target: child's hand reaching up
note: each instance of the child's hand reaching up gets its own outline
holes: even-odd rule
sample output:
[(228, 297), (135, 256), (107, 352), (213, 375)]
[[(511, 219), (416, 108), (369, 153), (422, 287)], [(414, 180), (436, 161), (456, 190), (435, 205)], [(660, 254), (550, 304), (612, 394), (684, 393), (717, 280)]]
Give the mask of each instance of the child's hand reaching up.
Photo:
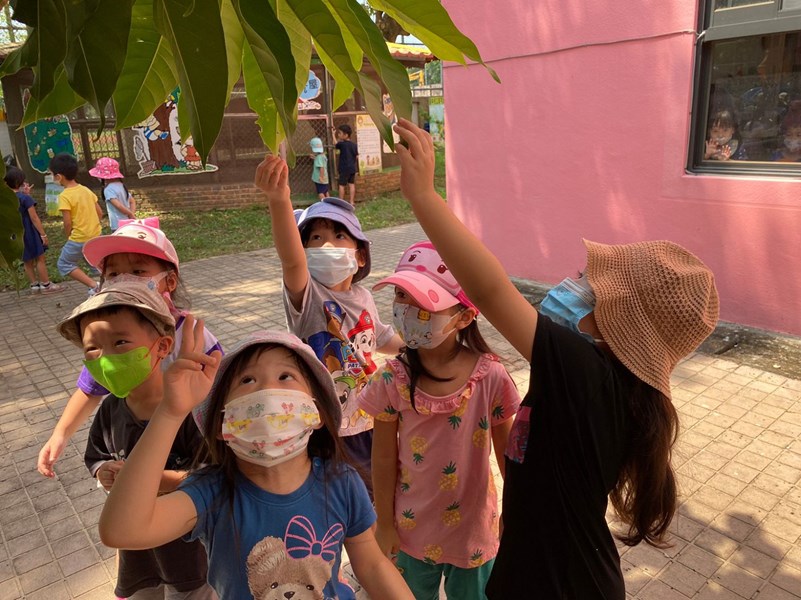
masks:
[(183, 337), (178, 359), (166, 371), (164, 377), (164, 397), (162, 401), (162, 409), (172, 416), (182, 419), (196, 406), (200, 404), (209, 393), (221, 359), (221, 353), (217, 350), (208, 355), (204, 354), (204, 324), (202, 320), (196, 322), (192, 315), (187, 314), (183, 327)]
[(406, 119), (400, 119), (393, 129), (401, 136), (403, 142), (396, 145), (396, 151), (401, 161), (401, 191), (407, 199), (412, 200), (424, 197), (430, 194), (436, 194), (433, 183), (435, 163), (435, 151), (432, 138), (429, 134)]
[(285, 161), (279, 157), (274, 155), (267, 155), (263, 161), (259, 164), (256, 170), (254, 182), (256, 186), (266, 194), (269, 203), (280, 201), (290, 203), (290, 189), (288, 183), (288, 167)]

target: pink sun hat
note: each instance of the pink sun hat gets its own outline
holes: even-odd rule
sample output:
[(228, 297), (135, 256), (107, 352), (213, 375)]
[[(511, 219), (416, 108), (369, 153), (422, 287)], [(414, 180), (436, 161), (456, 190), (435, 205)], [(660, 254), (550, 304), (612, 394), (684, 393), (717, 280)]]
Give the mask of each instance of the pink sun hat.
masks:
[(372, 288), (376, 291), (388, 285), (393, 285), (402, 289), (421, 307), (430, 312), (437, 312), (459, 304), (478, 310), (468, 298), (447, 267), (431, 242), (425, 241), (413, 244), (403, 254), (393, 275), (383, 279)]
[(89, 174), (94, 177), (105, 180), (114, 179), (122, 179), (125, 177), (121, 174), (118, 161), (109, 157), (102, 157), (97, 160), (95, 167), (89, 170)]
[(142, 224), (136, 223), (119, 227), (113, 234), (99, 236), (86, 242), (83, 249), (84, 256), (89, 264), (102, 271), (105, 258), (113, 254), (122, 253), (132, 253), (146, 255), (161, 259), (173, 264), (177, 273), (179, 269), (179, 260), (173, 244), (169, 241), (162, 230)]

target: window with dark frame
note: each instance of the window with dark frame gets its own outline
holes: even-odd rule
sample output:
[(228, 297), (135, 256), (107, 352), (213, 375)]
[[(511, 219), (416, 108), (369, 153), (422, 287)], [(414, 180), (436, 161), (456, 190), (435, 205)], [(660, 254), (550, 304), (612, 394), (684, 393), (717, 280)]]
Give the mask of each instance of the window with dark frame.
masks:
[(801, 0), (702, 0), (703, 15), (699, 40), (695, 101), (692, 125), (692, 144), (688, 168), (695, 172), (724, 172), (750, 174), (801, 174)]

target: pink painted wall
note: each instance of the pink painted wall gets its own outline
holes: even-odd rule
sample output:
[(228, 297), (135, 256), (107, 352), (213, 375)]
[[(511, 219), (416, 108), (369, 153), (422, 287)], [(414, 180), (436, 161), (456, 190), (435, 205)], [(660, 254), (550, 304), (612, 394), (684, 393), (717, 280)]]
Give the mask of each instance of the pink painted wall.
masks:
[(501, 3), (478, 0), (444, 0), (456, 24), (477, 43), (483, 57), (497, 72), (503, 82), (498, 86), (480, 66), (447, 65), (445, 71), (448, 198), (458, 215), (484, 240), (512, 275), (554, 283), (584, 267), (586, 255), (581, 237), (607, 243), (623, 243), (648, 239), (670, 239), (688, 247), (714, 270), (722, 302), (722, 320), (801, 335), (801, 179), (696, 175), (686, 173), (693, 76), (696, 12), (696, 0), (671, 0), (642, 4), (637, 11), (626, 1), (511, 0)]

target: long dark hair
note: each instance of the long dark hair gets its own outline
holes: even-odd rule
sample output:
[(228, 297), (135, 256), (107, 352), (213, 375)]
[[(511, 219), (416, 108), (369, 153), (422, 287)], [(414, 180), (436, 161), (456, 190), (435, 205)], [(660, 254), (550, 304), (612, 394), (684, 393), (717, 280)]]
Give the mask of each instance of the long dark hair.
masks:
[[(422, 362), (418, 350), (404, 347), (396, 357), (406, 368), (410, 381), (409, 391), (412, 408), (417, 412), (415, 401), (415, 390), (421, 376), (437, 382), (453, 381), (453, 378), (442, 378), (431, 373)], [(475, 317), (467, 327), (457, 331), (456, 338), (457, 344), (450, 358), (453, 359), (465, 349), (480, 354), (495, 354), (481, 334)], [(459, 303), (460, 310), (468, 308)]]
[(670, 546), (665, 537), (677, 507), (677, 488), (675, 474), (671, 464), (672, 449), (677, 439), (679, 428), (678, 414), (670, 399), (659, 391), (632, 375), (632, 386), (629, 404), (631, 438), (625, 459), (610, 497), (614, 509), (628, 528), (627, 533), (616, 535), (625, 545), (634, 546), (643, 541), (653, 546), (661, 548)]

